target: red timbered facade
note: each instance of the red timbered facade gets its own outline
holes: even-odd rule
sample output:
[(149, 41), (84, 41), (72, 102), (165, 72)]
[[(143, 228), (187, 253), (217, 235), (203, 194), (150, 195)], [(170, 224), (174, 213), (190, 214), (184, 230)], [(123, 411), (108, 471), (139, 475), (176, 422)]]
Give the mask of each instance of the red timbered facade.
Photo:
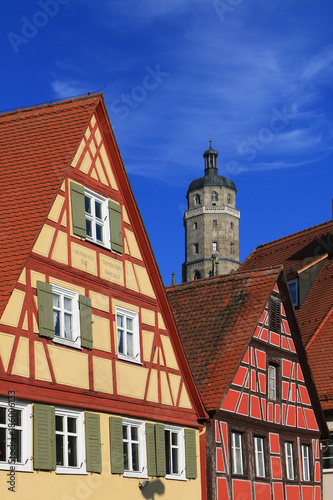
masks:
[(47, 494), (50, 499), (95, 498), (126, 498), (151, 498), (158, 494), (168, 498), (201, 499), (198, 419), (205, 419), (205, 412), (191, 376), (173, 320), (158, 271), (120, 156), (107, 115), (102, 94), (13, 112), (0, 116), (1, 183), (4, 194), (0, 200), (2, 245), (0, 260), (0, 490), (1, 498), (10, 498), (14, 490), (18, 499), (38, 497)]
[(168, 296), (192, 371), (210, 418), (206, 428), (207, 484), (208, 498), (212, 500), (319, 500), (322, 496), (322, 485), (320, 443), (321, 438), (327, 437), (327, 430), (298, 329), (283, 273), (277, 270), (240, 273), (201, 280), (168, 288)]

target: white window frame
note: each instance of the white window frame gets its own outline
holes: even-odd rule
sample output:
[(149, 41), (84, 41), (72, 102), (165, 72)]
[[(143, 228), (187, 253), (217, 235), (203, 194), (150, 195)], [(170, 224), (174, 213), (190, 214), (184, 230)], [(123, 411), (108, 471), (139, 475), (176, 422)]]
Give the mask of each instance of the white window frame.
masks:
[[(232, 431), (231, 434), (232, 461), (232, 471), (234, 475), (244, 475), (243, 457), (242, 440), (242, 432)], [(236, 445), (236, 436), (240, 437), (239, 438), (239, 445)]]
[(266, 477), (265, 459), (264, 444), (264, 439), (263, 437), (255, 436), (254, 439), (255, 458), (256, 476), (262, 478)]
[(285, 442), (285, 454), (286, 470), (287, 480), (295, 481), (294, 457), (294, 450), (293, 443), (291, 442)]
[[(0, 424), (0, 428), (6, 428), (6, 461), (0, 462), (0, 470), (10, 470), (11, 466), (16, 471), (31, 471), (32, 444), (31, 443), (31, 405), (11, 398), (7, 400), (0, 400), (0, 407), (5, 408), (6, 410), (6, 424)], [(21, 462), (8, 462), (12, 452), (11, 447), (10, 429), (16, 429), (21, 431)], [(16, 425), (15, 418), (13, 422), (10, 418), (11, 413), (10, 409), (21, 411), (21, 426)]]
[[(137, 312), (132, 311), (116, 306), (116, 318), (117, 338), (117, 342), (118, 358), (136, 363), (141, 364), (140, 342), (139, 325), (139, 316)], [(133, 323), (133, 355), (128, 354), (127, 335), (128, 331), (126, 327), (126, 318), (132, 319)], [(123, 337), (124, 348), (124, 352), (119, 352), (119, 342), (120, 330), (122, 330), (124, 334)], [(124, 327), (118, 327), (118, 316), (122, 316), (125, 320), (124, 323)]]
[[(87, 230), (86, 240), (94, 243), (101, 246), (111, 249), (110, 232), (109, 214), (108, 203), (108, 199), (101, 195), (87, 188), (84, 188), (84, 201), (86, 204), (86, 198), (92, 199), (91, 208), (91, 213), (88, 213), (85, 209), (85, 216), (86, 222), (91, 221), (92, 235), (88, 235), (88, 231)], [(101, 204), (102, 218), (97, 218), (95, 211), (95, 201)], [(96, 225), (102, 226), (103, 236), (102, 240), (97, 239), (96, 232)]]
[[(298, 283), (298, 278), (294, 278), (296, 279), (288, 280), (288, 285), (290, 293), (294, 307), (298, 307), (299, 303)], [(295, 300), (294, 300), (292, 292), (290, 288), (290, 285), (295, 285)]]
[[(78, 293), (74, 291), (67, 289), (57, 285), (52, 284), (52, 292), (61, 296), (61, 303), (60, 312), (61, 320), (60, 336), (55, 335), (55, 331), (54, 329), (54, 333), (53, 342), (65, 345), (72, 347), (81, 348), (80, 325), (79, 304), (79, 300)], [(66, 338), (64, 331), (64, 298), (67, 298), (71, 300), (73, 309), (72, 314), (72, 339)]]
[[(124, 433), (123, 436), (123, 450), (124, 448), (124, 443), (128, 443), (128, 459), (130, 467), (127, 471), (124, 463), (124, 477), (136, 477), (143, 478), (148, 477), (147, 459), (146, 452), (145, 424), (143, 421), (140, 421), (124, 418), (122, 420), (122, 428), (126, 427), (130, 429), (135, 426), (138, 430), (138, 440), (136, 441), (131, 439), (131, 435), (128, 439), (124, 439)], [(139, 470), (137, 471), (133, 470), (132, 455), (132, 450), (131, 443), (137, 443), (138, 445)]]
[[(165, 434), (165, 442), (166, 464), (166, 470), (170, 464), (172, 470), (173, 467), (172, 450), (178, 450), (177, 454), (178, 456), (178, 472), (174, 472), (166, 473), (165, 477), (169, 479), (186, 480), (185, 473), (185, 452), (184, 448), (185, 444), (184, 437), (184, 429), (180, 427), (176, 427), (167, 425), (164, 425), (164, 431), (170, 432), (170, 440), (168, 443)], [(175, 434), (177, 437), (177, 445), (172, 444), (172, 434)], [(169, 450), (170, 463), (167, 465), (167, 447)]]
[(270, 363), (269, 362), (268, 369), (268, 385), (269, 383), (268, 390), (268, 396), (271, 401), (276, 401), (277, 397), (277, 368), (274, 364)]
[(310, 445), (308, 444), (302, 444), (301, 448), (302, 454), (302, 465), (303, 477), (303, 481), (310, 482), (311, 480), (311, 468), (310, 459), (311, 455), (310, 450)]
[[(72, 410), (65, 408), (55, 407), (55, 416), (64, 417), (64, 427), (63, 431), (58, 431), (56, 428), (55, 435), (64, 435), (64, 465), (56, 465), (56, 473), (61, 474), (86, 474), (85, 440), (84, 423), (84, 412)], [(69, 466), (66, 459), (68, 454), (68, 446), (67, 439), (68, 435), (77, 435), (77, 466)], [(75, 418), (77, 423), (76, 428), (76, 433), (74, 434), (68, 432), (67, 427), (67, 417), (71, 418)]]
[[(332, 472), (333, 470), (333, 433), (331, 430), (330, 435), (330, 440), (327, 449), (323, 454), (323, 472)], [(332, 463), (332, 466), (330, 467), (325, 467), (325, 465), (327, 462)]]

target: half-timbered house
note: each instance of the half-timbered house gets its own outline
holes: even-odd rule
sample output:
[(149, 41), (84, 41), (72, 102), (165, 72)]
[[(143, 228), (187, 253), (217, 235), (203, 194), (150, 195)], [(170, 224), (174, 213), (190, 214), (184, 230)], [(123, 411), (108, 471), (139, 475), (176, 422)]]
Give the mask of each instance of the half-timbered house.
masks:
[(210, 419), (206, 427), (206, 449), (207, 499), (214, 500), (320, 500), (322, 495), (321, 455), (320, 450), (321, 439), (327, 438), (327, 430), (299, 332), (285, 277), (280, 267), (268, 270), (238, 273), (198, 280), (167, 288), (167, 293), (192, 372)]
[(109, 121), (102, 95), (98, 94), (6, 113), (0, 116), (1, 195), (0, 202), (0, 498), (99, 499), (171, 498), (200, 500), (201, 496), (198, 419), (205, 419), (205, 412), (191, 375), (177, 333), (150, 245), (127, 178)]

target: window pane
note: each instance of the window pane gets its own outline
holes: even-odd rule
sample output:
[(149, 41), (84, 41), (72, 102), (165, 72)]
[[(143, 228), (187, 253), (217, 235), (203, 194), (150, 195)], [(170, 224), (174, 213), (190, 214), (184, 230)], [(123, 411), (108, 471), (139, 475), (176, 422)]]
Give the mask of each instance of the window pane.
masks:
[(139, 471), (139, 445), (136, 443), (132, 443), (132, 467), (133, 471)]
[(133, 335), (132, 333), (128, 333), (127, 336), (127, 355), (130, 356), (134, 356), (133, 343)]
[(15, 426), (20, 427), (22, 426), (22, 421), (21, 417), (22, 411), (20, 410), (16, 410), (14, 411), (15, 417)]
[(72, 299), (67, 297), (64, 297), (64, 309), (67, 311), (72, 311)]
[(138, 428), (136, 427), (131, 427), (131, 439), (134, 441), (138, 441)]
[[(73, 467), (77, 467), (78, 466), (77, 461), (77, 440), (76, 436), (68, 436), (68, 465)], [(68, 419), (71, 420), (75, 420), (73, 419)]]
[(5, 462), (7, 461), (6, 454), (6, 429), (2, 427), (0, 429), (0, 462)]
[(56, 418), (56, 431), (63, 431), (63, 417), (56, 415), (55, 420)]
[(123, 316), (117, 315), (117, 326), (123, 328), (123, 318), (124, 320)]
[(124, 354), (123, 338), (123, 334), (122, 330), (118, 330), (118, 351), (120, 354)]
[(102, 207), (101, 203), (100, 203), (97, 201), (95, 201), (95, 216), (100, 219), (102, 219)]
[(21, 454), (21, 430), (19, 430), (15, 429), (13, 433), (11, 433), (11, 440), (10, 444), (11, 448), (11, 457), (15, 457), (16, 461), (20, 463), (22, 461)]
[(91, 199), (89, 197), (85, 196), (85, 212), (91, 214)]
[(126, 321), (126, 326), (127, 330), (129, 330), (133, 331), (133, 320), (132, 318), (128, 318), (127, 316)]
[(123, 447), (124, 463), (124, 470), (128, 471), (129, 469), (129, 465), (128, 448), (128, 443), (124, 441), (123, 443)]
[(0, 424), (6, 424), (6, 408), (2, 407), (0, 407)]
[(64, 436), (59, 434), (56, 434), (56, 464), (59, 465), (64, 465), (63, 452), (63, 442)]
[(170, 435), (172, 435), (172, 445), (176, 445), (177, 447), (178, 443), (178, 434), (175, 432), (174, 432)]
[(53, 307), (60, 308), (60, 296), (57, 294), (53, 293)]
[(86, 228), (87, 236), (92, 237), (92, 224), (90, 220), (86, 219)]
[(68, 314), (65, 314), (64, 317), (64, 337), (67, 339), (72, 339), (72, 315)]
[(103, 242), (103, 227), (97, 224), (96, 225), (96, 239), (101, 242)]
[(170, 432), (169, 430), (165, 430), (165, 445), (166, 465), (166, 474), (171, 474), (171, 459)]
[(127, 441), (128, 437), (128, 428), (127, 426), (123, 426), (123, 439), (126, 439)]
[(60, 313), (61, 312), (53, 310), (54, 328), (54, 332), (55, 336), (60, 336)]
[(333, 469), (333, 433), (330, 433), (330, 440), (328, 448), (324, 453), (323, 456), (323, 468), (326, 469)]
[(76, 433), (76, 418), (74, 418), (68, 417), (68, 432), (71, 433)]

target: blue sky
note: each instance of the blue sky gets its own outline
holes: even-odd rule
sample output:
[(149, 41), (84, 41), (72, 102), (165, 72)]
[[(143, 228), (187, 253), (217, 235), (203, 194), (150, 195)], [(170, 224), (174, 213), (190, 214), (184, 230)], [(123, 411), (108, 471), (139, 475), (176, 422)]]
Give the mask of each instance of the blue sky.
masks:
[(218, 164), (220, 174), (232, 179), (237, 187), (237, 208), (241, 211), (240, 234), (240, 257), (242, 261), (258, 245), (332, 218), (333, 101), (332, 97), (333, 57), (332, 19), (333, 5), (330, 0), (270, 0), (111, 0), (16, 0), (3, 6), (0, 46), (2, 58), (0, 109), (6, 110), (102, 90), (119, 147), (165, 284), (170, 284), (172, 271), (176, 272), (176, 281), (181, 282), (181, 265), (184, 260), (184, 231), (182, 218), (186, 205), (186, 194), (189, 182), (203, 175), (203, 153), (212, 137), (214, 148), (219, 151)]

